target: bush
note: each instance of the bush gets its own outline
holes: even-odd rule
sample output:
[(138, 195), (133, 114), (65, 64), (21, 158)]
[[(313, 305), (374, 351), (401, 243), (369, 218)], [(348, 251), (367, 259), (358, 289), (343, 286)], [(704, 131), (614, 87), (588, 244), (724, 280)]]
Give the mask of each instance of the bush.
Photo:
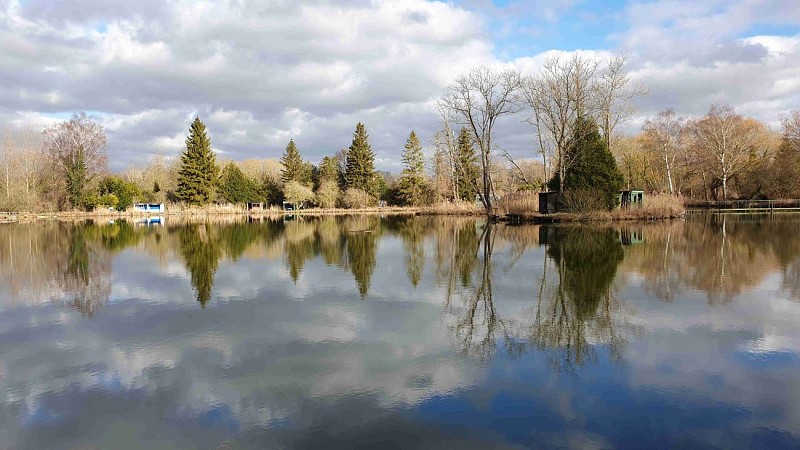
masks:
[(317, 189), (315, 202), (318, 207), (330, 209), (336, 207), (337, 201), (340, 194), (340, 191), (336, 182), (327, 180), (322, 182), (318, 189)]
[(313, 191), (308, 187), (295, 181), (289, 181), (284, 186), (283, 190), (286, 201), (297, 204), (299, 207), (306, 203), (311, 201), (315, 198)]
[(343, 202), (346, 207), (352, 209), (369, 207), (377, 204), (375, 197), (362, 190), (354, 188), (350, 188), (346, 190), (343, 198)]
[(93, 193), (89, 193), (84, 200), (84, 208), (88, 211), (92, 211), (98, 208), (106, 209), (109, 208), (113, 208), (118, 209), (119, 201), (116, 195), (112, 193), (100, 195)]
[(607, 200), (604, 192), (591, 189), (569, 189), (564, 191), (561, 197), (561, 204), (563, 212), (578, 213), (584, 213), (608, 209), (607, 204)]
[[(98, 206), (105, 206), (114, 207), (118, 210), (123, 211), (131, 207), (136, 200), (141, 197), (141, 192), (137, 186), (118, 177), (114, 176), (108, 176), (101, 181), (99, 187), (99, 197), (101, 198), (112, 195), (116, 198), (117, 202), (113, 205), (98, 204)], [(104, 201), (109, 202), (112, 200), (108, 198)]]

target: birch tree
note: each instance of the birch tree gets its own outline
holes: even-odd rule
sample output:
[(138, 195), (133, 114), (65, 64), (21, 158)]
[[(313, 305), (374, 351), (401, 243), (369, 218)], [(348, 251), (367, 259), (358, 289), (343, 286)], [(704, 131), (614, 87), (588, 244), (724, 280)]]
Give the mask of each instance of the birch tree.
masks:
[(762, 155), (757, 154), (763, 151), (768, 136), (766, 128), (762, 123), (742, 116), (736, 113), (733, 107), (713, 105), (707, 115), (690, 123), (689, 128), (695, 151), (698, 152), (709, 174), (718, 179), (723, 191), (723, 199), (728, 200), (728, 187), (730, 179), (746, 169)]
[(662, 111), (654, 118), (646, 120), (643, 126), (643, 130), (649, 150), (658, 155), (661, 160), (664, 164), (665, 176), (670, 194), (675, 194), (675, 188), (673, 179), (676, 160), (683, 150), (683, 137), (685, 124), (686, 122), (684, 118), (676, 116), (675, 112), (671, 109), (667, 109)]

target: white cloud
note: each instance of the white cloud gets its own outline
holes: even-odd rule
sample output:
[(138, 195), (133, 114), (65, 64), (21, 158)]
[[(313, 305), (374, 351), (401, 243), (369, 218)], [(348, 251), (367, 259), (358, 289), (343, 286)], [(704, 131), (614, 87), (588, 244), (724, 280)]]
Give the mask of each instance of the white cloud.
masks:
[[(365, 122), (384, 169), (395, 166), (406, 135), (413, 128), (427, 142), (438, 124), (431, 104), (457, 74), (474, 65), (513, 66), (531, 73), (552, 50), (510, 59), (494, 39), (511, 40), (525, 30), (574, 26), (564, 21), (567, 12), (580, 7), (570, 2), (554, 7), (538, 1), (515, 1), (504, 9), (479, 0), (460, 4), (425, 0), (388, 1), (232, 2), (190, 1), (107, 1), (89, 8), (40, 0), (0, 0), (0, 122), (24, 120), (35, 114), (44, 119), (78, 110), (99, 111), (107, 127), (112, 168), (121, 168), (158, 151), (179, 152), (191, 118), (196, 114), (207, 121), (215, 147), (234, 158), (278, 157), (289, 138), (294, 138), (307, 158), (313, 161), (348, 145), (356, 121)], [(611, 42), (632, 55), (631, 66), (636, 77), (649, 85), (652, 95), (640, 104), (643, 116), (669, 106), (685, 114), (703, 114), (711, 102), (733, 103), (744, 113), (774, 123), (776, 116), (799, 103), (800, 76), (794, 62), (800, 58), (800, 36), (751, 31), (758, 25), (798, 27), (800, 11), (792, 1), (756, 0), (697, 2), (671, 0), (629, 4), (620, 15), (628, 28), (609, 37)], [(528, 154), (531, 129), (509, 118), (498, 141), (513, 154)], [(526, 22), (533, 11), (544, 12), (544, 21)], [(586, 51), (602, 57), (615, 48)]]

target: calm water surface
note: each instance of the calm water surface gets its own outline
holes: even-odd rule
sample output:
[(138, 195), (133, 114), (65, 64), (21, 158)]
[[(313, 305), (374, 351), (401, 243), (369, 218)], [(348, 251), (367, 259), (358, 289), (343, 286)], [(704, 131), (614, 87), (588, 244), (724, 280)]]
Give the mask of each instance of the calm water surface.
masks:
[(45, 223), (0, 226), (0, 448), (514, 448), (537, 447), (586, 448), (800, 448), (800, 215), (768, 216), (694, 216), (685, 222), (612, 228), (576, 226), (492, 226), (467, 218), (329, 217), (277, 221), (144, 225), (128, 222), (85, 224)]

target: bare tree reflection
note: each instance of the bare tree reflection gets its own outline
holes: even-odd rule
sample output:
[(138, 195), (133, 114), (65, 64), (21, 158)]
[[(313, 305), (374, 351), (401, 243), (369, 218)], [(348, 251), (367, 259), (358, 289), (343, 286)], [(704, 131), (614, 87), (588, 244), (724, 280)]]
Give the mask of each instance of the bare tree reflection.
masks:
[[(612, 293), (612, 286), (618, 266), (625, 257), (617, 231), (611, 228), (599, 229), (582, 227), (543, 227), (548, 258), (544, 260), (542, 279), (538, 294), (534, 320), (530, 328), (529, 341), (541, 350), (555, 350), (550, 361), (557, 369), (572, 370), (596, 359), (595, 346), (601, 344), (607, 346), (612, 357), (618, 358), (625, 341), (615, 329), (614, 313), (619, 305)], [(556, 269), (557, 279), (550, 278), (552, 285), (547, 280), (549, 261)]]
[(96, 226), (92, 223), (39, 222), (22, 226), (9, 226), (0, 228), (0, 240), (4, 245), (0, 246), (0, 281), (4, 290), (9, 291), (12, 300), (33, 304), (45, 302), (61, 302), (87, 316), (95, 314), (100, 307), (107, 303), (111, 289), (111, 267), (112, 253), (106, 244), (119, 228), (113, 225)]
[(646, 226), (647, 240), (646, 245), (634, 245), (628, 249), (623, 267), (624, 272), (643, 276), (645, 289), (664, 301), (672, 301), (683, 293), (687, 288), (704, 292), (710, 304), (725, 304), (742, 293), (754, 288), (770, 274), (780, 273), (782, 286), (795, 299), (800, 293), (800, 240), (795, 238), (800, 230), (800, 222), (790, 215), (754, 216), (750, 215), (710, 214), (691, 218), (690, 222), (655, 224)]
[[(438, 269), (445, 288), (445, 312), (452, 318), (449, 328), (460, 351), (481, 361), (488, 361), (500, 348), (511, 357), (532, 349), (549, 354), (552, 363), (558, 370), (571, 370), (595, 359), (595, 348), (599, 345), (607, 346), (612, 357), (618, 357), (626, 341), (615, 325), (621, 319), (620, 305), (611, 291), (617, 268), (624, 257), (620, 236), (616, 230), (585, 227), (530, 227), (510, 241), (497, 237), (512, 234), (508, 226), (487, 224), (481, 227), (464, 227), (455, 232), (459, 235), (470, 229), (475, 239), (450, 239), (454, 246), (449, 265), (445, 266), (446, 258), (436, 258), (442, 263)], [(536, 248), (531, 244), (538, 241), (547, 246), (541, 276), (531, 276), (536, 280), (531, 308), (503, 315), (499, 312), (494, 297), (494, 256), (498, 242), (503, 242), (512, 265), (527, 251)], [(473, 277), (463, 277), (458, 272), (465, 267), (474, 267)], [(475, 248), (458, 246), (475, 241), (481, 252)], [(532, 232), (538, 232), (538, 238), (528, 238)], [(467, 281), (459, 285), (456, 281)]]

